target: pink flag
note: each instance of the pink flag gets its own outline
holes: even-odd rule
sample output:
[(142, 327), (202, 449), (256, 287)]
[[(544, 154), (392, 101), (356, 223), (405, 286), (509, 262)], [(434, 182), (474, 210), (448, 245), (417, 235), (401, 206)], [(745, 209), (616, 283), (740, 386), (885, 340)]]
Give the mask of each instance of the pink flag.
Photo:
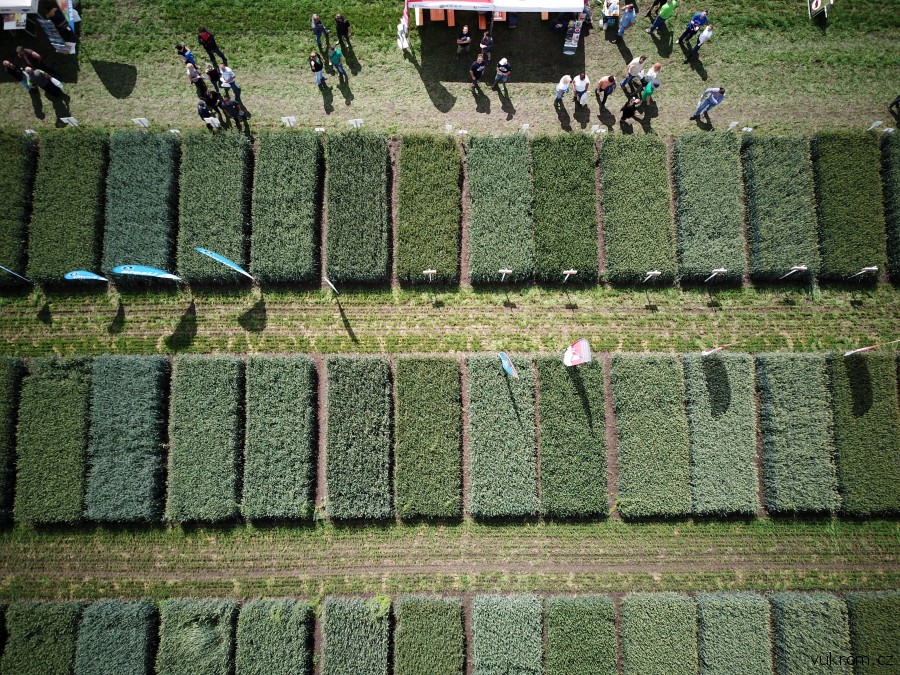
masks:
[(882, 346), (898, 343), (900, 343), (900, 339), (887, 342), (881, 343), (852, 350), (844, 353), (844, 357), (859, 353), (865, 352), (867, 351), (876, 349)]
[(724, 350), (736, 345), (737, 343), (730, 343), (724, 345), (718, 346), (712, 349), (702, 351), (702, 355), (705, 356), (715, 353), (719, 351)]
[(568, 347), (565, 352), (563, 359), (564, 365), (568, 367), (580, 365), (592, 361), (592, 354), (590, 346), (586, 339), (580, 339)]

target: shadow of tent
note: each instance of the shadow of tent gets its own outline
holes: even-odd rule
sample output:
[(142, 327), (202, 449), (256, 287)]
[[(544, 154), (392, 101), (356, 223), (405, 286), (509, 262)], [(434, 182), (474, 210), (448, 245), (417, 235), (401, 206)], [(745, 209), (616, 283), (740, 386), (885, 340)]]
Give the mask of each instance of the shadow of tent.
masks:
[(257, 302), (238, 318), (238, 322), (247, 332), (261, 332), (265, 330), (267, 323), (267, 313), (265, 300), (261, 297)]
[(190, 304), (183, 314), (173, 333), (165, 339), (165, 343), (168, 348), (173, 351), (179, 351), (189, 348), (195, 339), (197, 332), (197, 319), (195, 303), (192, 299)]
[(130, 96), (136, 84), (137, 76), (137, 70), (135, 66), (128, 64), (90, 59), (91, 64), (107, 91), (116, 98), (122, 99)]

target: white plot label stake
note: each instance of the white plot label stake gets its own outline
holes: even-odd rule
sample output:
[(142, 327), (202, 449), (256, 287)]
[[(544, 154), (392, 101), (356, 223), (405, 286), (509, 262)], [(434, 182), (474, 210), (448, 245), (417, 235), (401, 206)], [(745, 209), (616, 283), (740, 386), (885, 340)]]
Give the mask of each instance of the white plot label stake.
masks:
[(644, 278), (641, 283), (644, 283), (651, 279), (655, 279), (661, 275), (661, 271), (657, 270), (652, 270), (647, 272)]
[(514, 271), (511, 269), (499, 269), (497, 272), (501, 274), (501, 283), (504, 282), (507, 275), (511, 275)]
[(568, 270), (564, 270), (563, 273), (564, 276), (563, 283), (567, 282), (570, 277), (576, 275), (577, 275), (578, 271), (574, 269), (570, 269)]
[(711, 275), (705, 279), (704, 283), (707, 283), (719, 275), (723, 275), (727, 273), (727, 268), (716, 268), (712, 270)]
[(423, 270), (423, 275), (427, 276), (429, 281), (430, 284), (433, 280), (434, 275), (438, 272), (434, 269), (425, 269), (427, 270)]
[(798, 265), (792, 267), (786, 274), (779, 278), (780, 281), (796, 273), (803, 273), (808, 271), (808, 265)]
[(853, 278), (859, 276), (867, 274), (877, 274), (879, 270), (878, 266), (868, 266), (863, 268), (858, 272), (850, 276), (849, 278)]

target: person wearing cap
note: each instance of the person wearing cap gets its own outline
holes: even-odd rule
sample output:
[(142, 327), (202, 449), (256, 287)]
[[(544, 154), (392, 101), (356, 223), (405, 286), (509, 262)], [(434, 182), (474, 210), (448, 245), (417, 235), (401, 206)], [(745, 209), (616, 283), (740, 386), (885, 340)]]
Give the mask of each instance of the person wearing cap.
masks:
[(214, 35), (210, 32), (203, 25), (198, 28), (198, 42), (204, 49), (213, 63), (217, 63), (214, 54), (218, 55), (222, 60), (223, 65), (227, 65), (228, 61), (227, 58), (218, 46)]
[(709, 24), (699, 36), (697, 42), (685, 58), (683, 62), (685, 64), (699, 52), (700, 48), (710, 40), (713, 34), (713, 25)]
[(346, 48), (351, 49), (350, 39), (352, 35), (352, 29), (349, 21), (340, 13), (335, 15), (336, 30), (338, 41), (342, 46), (346, 39)]
[(511, 71), (511, 66), (510, 66), (507, 58), (501, 58), (496, 69), (495, 81), (492, 87), (494, 89), (498, 88), (499, 83), (503, 84), (505, 89), (508, 79), (508, 77)]
[(617, 38), (613, 39), (612, 42), (616, 43), (618, 39), (623, 38), (625, 30), (633, 26), (636, 21), (636, 6), (633, 4), (626, 4), (623, 8), (619, 23), (619, 27), (617, 33)]
[(311, 29), (314, 34), (319, 51), (322, 51), (321, 37), (324, 33), (326, 37), (326, 44), (329, 32), (324, 25), (318, 14), (312, 14)]
[(725, 99), (725, 89), (713, 87), (704, 91), (699, 100), (697, 109), (694, 115), (689, 118), (694, 121), (704, 114), (709, 119), (708, 111), (712, 108), (720, 104)]
[(600, 105), (605, 107), (605, 104), (610, 94), (614, 91), (617, 86), (614, 75), (609, 75), (604, 77), (598, 82), (595, 93), (598, 97), (602, 91), (603, 95)]
[(661, 70), (663, 66), (660, 62), (656, 62), (650, 69), (644, 72), (641, 79), (643, 84), (652, 83), (656, 89), (661, 86), (660, 77)]
[(704, 26), (708, 23), (708, 10), (705, 9), (700, 12), (695, 13), (687, 25), (686, 29), (677, 40), (678, 45), (687, 40), (688, 41)]
[(677, 0), (668, 0), (659, 11), (659, 13), (652, 23), (650, 28), (646, 29), (646, 32), (651, 35), (655, 32), (662, 28), (667, 21), (674, 16), (675, 11), (677, 7)]

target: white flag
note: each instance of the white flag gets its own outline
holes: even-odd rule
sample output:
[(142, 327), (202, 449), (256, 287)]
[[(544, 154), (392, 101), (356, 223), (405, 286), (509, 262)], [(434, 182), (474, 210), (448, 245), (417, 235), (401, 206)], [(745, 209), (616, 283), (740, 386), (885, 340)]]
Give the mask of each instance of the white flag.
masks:
[(563, 362), (568, 367), (580, 365), (592, 361), (592, 354), (590, 346), (586, 339), (580, 339), (568, 347), (564, 353)]

